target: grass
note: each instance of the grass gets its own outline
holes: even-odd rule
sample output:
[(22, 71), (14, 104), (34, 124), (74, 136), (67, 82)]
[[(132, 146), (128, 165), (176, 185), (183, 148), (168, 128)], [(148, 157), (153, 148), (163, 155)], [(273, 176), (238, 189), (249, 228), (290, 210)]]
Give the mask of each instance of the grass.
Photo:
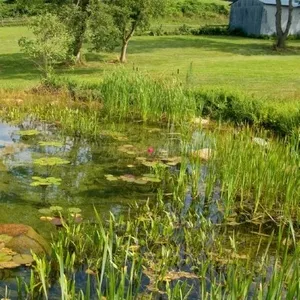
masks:
[[(274, 100), (295, 101), (300, 100), (300, 72), (298, 56), (300, 45), (299, 41), (289, 41), (289, 50), (282, 52), (272, 51), (272, 41), (234, 37), (203, 36), (199, 37), (189, 36), (175, 36), (147, 37), (135, 37), (130, 44), (128, 54), (128, 62), (124, 67), (111, 62), (118, 57), (118, 51), (111, 53), (86, 53), (87, 65), (58, 71), (62, 75), (81, 82), (96, 83), (103, 78), (103, 73), (120, 68), (130, 69), (134, 68), (147, 73), (156, 78), (180, 79), (184, 84), (187, 80), (190, 86), (203, 89), (214, 88), (224, 88), (228, 90), (239, 90), (273, 102)], [(20, 37), (29, 34), (25, 27), (12, 27), (10, 28), (0, 28), (0, 35), (2, 39), (0, 50), (0, 88), (22, 89), (34, 86), (38, 83), (40, 76), (33, 64), (20, 52), (17, 42)]]

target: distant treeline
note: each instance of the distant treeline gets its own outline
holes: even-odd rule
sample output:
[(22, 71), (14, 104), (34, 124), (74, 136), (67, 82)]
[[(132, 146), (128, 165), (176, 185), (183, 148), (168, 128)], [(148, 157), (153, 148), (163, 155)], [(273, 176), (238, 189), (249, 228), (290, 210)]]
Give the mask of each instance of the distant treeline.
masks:
[[(228, 2), (224, 1), (206, 1), (204, 2), (200, 0), (179, 0), (175, 1), (169, 1), (168, 16), (178, 16), (193, 17), (197, 16), (206, 18), (207, 17), (212, 17), (215, 15), (219, 15), (228, 16), (229, 12)], [(25, 0), (0, 0), (0, 18), (10, 18), (26, 16), (34, 16), (44, 12), (47, 8), (51, 9), (51, 5), (55, 4), (57, 1), (45, 0), (35, 0), (31, 1)]]

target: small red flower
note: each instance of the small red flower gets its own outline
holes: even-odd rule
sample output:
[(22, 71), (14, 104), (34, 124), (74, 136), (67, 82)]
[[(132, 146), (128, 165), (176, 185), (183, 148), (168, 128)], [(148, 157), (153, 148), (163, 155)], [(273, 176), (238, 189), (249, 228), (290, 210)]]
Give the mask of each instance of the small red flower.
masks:
[(148, 154), (151, 155), (153, 154), (154, 150), (154, 148), (153, 147), (149, 147), (147, 150)]

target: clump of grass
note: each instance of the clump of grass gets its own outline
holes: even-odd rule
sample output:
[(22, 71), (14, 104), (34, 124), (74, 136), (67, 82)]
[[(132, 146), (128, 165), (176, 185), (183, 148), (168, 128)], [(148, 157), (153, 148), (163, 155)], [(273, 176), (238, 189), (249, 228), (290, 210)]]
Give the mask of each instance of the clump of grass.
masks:
[(129, 73), (125, 72), (116, 72), (106, 76), (99, 87), (101, 91), (103, 101), (105, 109), (111, 117), (117, 116), (122, 119), (127, 118), (140, 118), (144, 121), (148, 121), (164, 119), (171, 122), (181, 119), (188, 119), (194, 116), (196, 108), (195, 103), (192, 98), (185, 94), (184, 89), (180, 86), (179, 82), (168, 83), (161, 80), (154, 80), (146, 76), (139, 73)]
[(214, 90), (197, 90), (192, 91), (195, 100), (203, 110), (203, 114), (219, 120), (227, 121), (231, 121), (237, 124), (255, 125), (256, 128), (263, 128), (271, 130), (282, 137), (294, 135), (299, 132), (300, 122), (300, 106), (296, 104), (292, 106), (281, 103), (276, 105), (264, 102), (263, 99), (255, 98), (237, 91), (233, 91), (222, 89), (216, 89)]

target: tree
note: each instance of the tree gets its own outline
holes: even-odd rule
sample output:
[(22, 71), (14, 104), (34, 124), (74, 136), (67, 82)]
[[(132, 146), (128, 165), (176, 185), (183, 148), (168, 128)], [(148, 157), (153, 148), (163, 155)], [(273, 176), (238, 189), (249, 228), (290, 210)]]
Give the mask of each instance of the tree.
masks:
[(102, 2), (96, 0), (91, 3), (89, 7), (90, 17), (88, 23), (89, 33), (88, 37), (91, 44), (90, 50), (101, 51), (111, 51), (115, 49), (120, 43), (120, 39), (119, 38), (120, 34), (119, 29), (115, 26), (113, 17), (112, 16), (110, 7)]
[(289, 33), (292, 22), (293, 2), (293, 0), (289, 0), (288, 11), (288, 18), (285, 30), (283, 30), (282, 25), (282, 7), (281, 0), (276, 0), (276, 28), (277, 38), (276, 47), (279, 48), (285, 48), (286, 45), (285, 45), (287, 37)]
[(82, 62), (82, 54), (81, 52), (84, 40), (86, 34), (88, 17), (89, 17), (89, 12), (88, 8), (89, 6), (90, 0), (54, 0), (57, 6), (57, 12), (61, 19), (61, 21), (65, 23), (68, 29), (69, 33), (73, 37), (73, 42), (70, 46), (69, 51), (69, 56), (74, 56), (77, 64)]
[(34, 37), (31, 39), (23, 37), (19, 40), (19, 44), (23, 52), (33, 59), (35, 63), (42, 72), (43, 77), (47, 78), (51, 77), (54, 71), (54, 65), (65, 61), (68, 55), (69, 45), (73, 42), (69, 35), (67, 29), (57, 16), (50, 13), (45, 14), (34, 18), (29, 26), (33, 33)]
[(115, 34), (118, 34), (118, 42), (121, 46), (120, 62), (126, 62), (126, 55), (129, 42), (135, 32), (138, 28), (142, 29), (148, 27), (151, 19), (163, 14), (167, 6), (168, 0), (100, 0), (95, 1), (99, 3), (102, 2), (106, 7), (102, 6), (102, 10), (104, 7), (107, 13), (107, 14), (111, 15), (113, 23), (115, 27)]
[(88, 7), (91, 0), (14, 0), (18, 3), (23, 7), (44, 7), (40, 9), (41, 13), (46, 13), (47, 11), (58, 15), (62, 23), (64, 23), (67, 29), (73, 40), (73, 42), (69, 46), (69, 57), (75, 56), (75, 63), (80, 63), (82, 59), (81, 51), (85, 36), (87, 27), (88, 13)]

